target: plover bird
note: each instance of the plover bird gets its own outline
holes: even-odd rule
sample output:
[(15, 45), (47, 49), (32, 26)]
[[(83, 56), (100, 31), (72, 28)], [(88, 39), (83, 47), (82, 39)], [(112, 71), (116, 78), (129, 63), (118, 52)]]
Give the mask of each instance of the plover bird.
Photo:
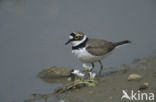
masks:
[(104, 40), (99, 39), (95, 39), (89, 38), (82, 32), (72, 32), (69, 36), (69, 40), (64, 44), (66, 45), (70, 43), (72, 44), (72, 52), (81, 62), (86, 63), (91, 63), (91, 64), (94, 69), (94, 62), (99, 62), (100, 65), (99, 76), (102, 74), (103, 66), (102, 62), (100, 61), (103, 59), (118, 46), (129, 43), (131, 42), (128, 40), (121, 41), (117, 42), (112, 42)]
[(80, 72), (80, 71), (76, 69), (71, 72), (71, 73), (77, 76), (78, 78), (83, 79), (85, 75), (85, 74)]

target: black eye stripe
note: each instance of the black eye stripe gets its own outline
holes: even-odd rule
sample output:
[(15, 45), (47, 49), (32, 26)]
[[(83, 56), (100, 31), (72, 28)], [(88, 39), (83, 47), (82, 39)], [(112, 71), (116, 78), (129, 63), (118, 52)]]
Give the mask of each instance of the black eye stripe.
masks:
[[(78, 36), (74, 33), (72, 33), (69, 35), (73, 37), (72, 41), (78, 40), (77, 41), (84, 39), (83, 38), (83, 36), (78, 35)], [(79, 38), (76, 38), (77, 37)]]
[(76, 35), (73, 33), (69, 34), (74, 37)]

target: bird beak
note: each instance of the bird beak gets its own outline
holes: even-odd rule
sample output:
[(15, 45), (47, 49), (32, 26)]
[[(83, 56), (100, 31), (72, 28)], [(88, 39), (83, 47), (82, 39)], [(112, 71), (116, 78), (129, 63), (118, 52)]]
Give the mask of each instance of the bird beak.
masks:
[(72, 40), (70, 38), (65, 44), (65, 45), (69, 44)]

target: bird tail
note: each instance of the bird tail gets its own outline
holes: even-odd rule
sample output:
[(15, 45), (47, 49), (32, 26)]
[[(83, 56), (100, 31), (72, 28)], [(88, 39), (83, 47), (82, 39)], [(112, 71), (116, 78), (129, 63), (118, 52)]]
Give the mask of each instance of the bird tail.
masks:
[(128, 40), (123, 40), (125, 41), (122, 41), (114, 43), (115, 48), (117, 46), (127, 44), (132, 42)]

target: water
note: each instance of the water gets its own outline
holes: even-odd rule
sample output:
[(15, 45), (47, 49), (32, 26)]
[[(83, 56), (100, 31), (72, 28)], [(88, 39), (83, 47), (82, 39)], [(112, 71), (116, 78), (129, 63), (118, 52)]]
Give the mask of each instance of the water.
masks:
[(48, 84), (43, 82), (37, 78), (37, 73), (45, 67), (54, 65), (73, 68), (80, 67), (81, 63), (71, 54), (71, 46), (64, 46), (64, 44), (68, 38), (68, 34), (74, 31), (82, 31), (86, 33), (89, 37), (105, 39), (110, 41), (131, 40), (133, 43), (130, 45), (116, 49), (113, 54), (103, 61), (105, 68), (116, 66), (123, 64), (131, 63), (134, 58), (140, 58), (145, 57), (151, 55), (155, 52), (156, 48), (155, 43), (156, 45), (156, 12), (156, 2), (153, 0), (148, 1), (146, 0), (139, 0), (135, 1), (131, 0), (127, 1), (123, 0), (119, 1), (113, 1), (108, 0), (102, 1), (97, 1), (93, 0), (88, 2), (88, 1), (79, 0), (79, 1), (66, 0), (62, 1), (54, 0), (1, 0), (0, 3), (0, 61), (0, 78), (1, 82), (0, 93), (0, 101), (5, 102), (21, 102), (26, 99), (30, 98), (32, 93), (47, 93), (53, 91), (55, 88), (61, 86), (57, 84)]

